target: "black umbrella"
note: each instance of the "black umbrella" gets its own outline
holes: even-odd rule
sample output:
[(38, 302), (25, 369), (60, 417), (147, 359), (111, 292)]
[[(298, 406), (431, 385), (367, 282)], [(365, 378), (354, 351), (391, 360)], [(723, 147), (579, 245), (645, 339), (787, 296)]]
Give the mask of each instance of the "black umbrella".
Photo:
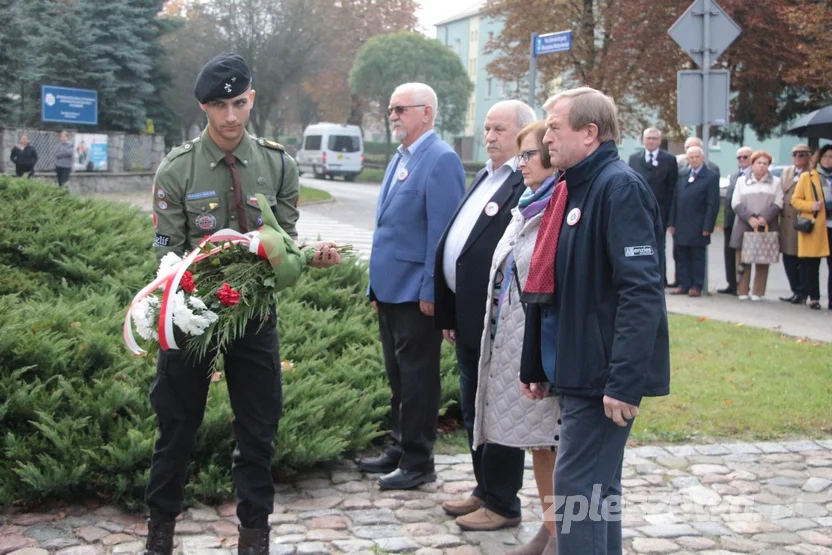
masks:
[(803, 137), (814, 138), (832, 139), (832, 105), (830, 105), (810, 113), (796, 120), (787, 133)]

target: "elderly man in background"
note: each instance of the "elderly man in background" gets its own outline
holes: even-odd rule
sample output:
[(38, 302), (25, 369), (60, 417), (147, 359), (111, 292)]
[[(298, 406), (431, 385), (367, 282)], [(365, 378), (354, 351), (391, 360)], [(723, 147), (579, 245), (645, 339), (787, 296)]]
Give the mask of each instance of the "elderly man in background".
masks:
[(361, 460), (358, 465), (365, 472), (385, 473), (377, 482), (382, 489), (410, 489), (436, 480), (433, 455), (440, 401), (440, 353), (442, 333), (434, 328), (434, 275), (436, 247), (465, 191), (465, 173), (460, 158), (433, 130), (437, 109), (437, 96), (432, 88), (422, 83), (407, 83), (396, 88), (391, 97), (388, 112), (393, 134), (401, 143), (387, 168), (378, 201), (370, 264), (369, 300), (378, 314), (384, 361), (391, 389), (390, 443), (379, 457)]
[(706, 275), (706, 252), (715, 223), (719, 208), (719, 184), (717, 175), (704, 165), (704, 153), (699, 146), (690, 146), (687, 151), (688, 167), (679, 175), (668, 224), (669, 231), (674, 236), (674, 243), (677, 247), (677, 263), (676, 274), (680, 285), (670, 294), (694, 297), (701, 297)]
[(664, 229), (658, 203), (645, 181), (618, 157), (619, 128), (616, 108), (611, 98), (594, 89), (583, 87), (556, 94), (545, 103), (548, 129), (544, 137), (553, 167), (564, 170), (543, 214), (522, 296), (527, 308), (520, 374), (521, 387), (529, 398), (542, 398), (548, 394), (548, 381), (562, 400), (562, 421), (554, 483), (557, 541), (559, 555), (609, 555), (622, 553), (621, 477), (625, 445), (642, 397), (668, 395), (670, 375), (668, 323), (658, 247)]
[(733, 193), (738, 179), (747, 172), (751, 164), (750, 158), (753, 151), (750, 147), (744, 146), (737, 150), (736, 155), (738, 169), (730, 175), (724, 202), (723, 234), (724, 240), (724, 262), (727, 287), (716, 290), (719, 294), (737, 295), (736, 250), (730, 246), (730, 241), (736, 216), (731, 205)]
[(517, 494), (522, 485), (525, 454), (523, 450), (490, 442), (473, 449), (473, 438), (481, 340), (484, 328), (489, 273), (495, 249), (512, 217), (511, 212), (525, 189), (522, 174), (517, 168), (516, 137), (520, 130), (535, 119), (534, 111), (526, 104), (516, 99), (496, 103), (488, 112), (484, 124), (484, 139), (489, 159), (485, 167), (477, 174), (439, 243), (436, 254), (435, 288), (436, 298), (435, 325), (442, 330), (445, 338), (456, 349), (461, 393), (461, 410), (472, 453), (474, 471), (477, 484), (471, 495), (461, 500), (450, 500), (443, 503), (444, 512), (457, 517), (457, 524), (464, 530), (489, 531), (519, 524), (521, 511)]
[(811, 150), (807, 144), (799, 144), (792, 148), (793, 165), (784, 169), (780, 177), (784, 198), (783, 208), (780, 215), (780, 247), (784, 265), (792, 296), (780, 297), (781, 301), (797, 304), (805, 303), (809, 293), (808, 289), (807, 272), (802, 269), (802, 262), (798, 255), (798, 232), (794, 227), (799, 212), (791, 203), (791, 199), (794, 193), (801, 174), (811, 170)]
[[(654, 194), (659, 204), (663, 224), (667, 229), (670, 210), (675, 194), (675, 190), (678, 174), (678, 167), (674, 156), (660, 148), (662, 137), (661, 132), (655, 128), (648, 128), (643, 133), (643, 142), (645, 149), (632, 155), (629, 160), (629, 166), (637, 172), (647, 182)], [(666, 276), (665, 233), (661, 238), (659, 251), (662, 267), (662, 275)]]

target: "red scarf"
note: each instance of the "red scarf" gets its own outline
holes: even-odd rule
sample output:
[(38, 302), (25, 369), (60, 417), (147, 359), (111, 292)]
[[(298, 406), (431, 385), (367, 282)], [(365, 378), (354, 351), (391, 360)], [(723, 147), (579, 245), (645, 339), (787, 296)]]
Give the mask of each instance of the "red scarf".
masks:
[(528, 278), (521, 297), (524, 302), (540, 304), (554, 304), (555, 282), (555, 268), (556, 254), (559, 237), (566, 209), (568, 193), (564, 175), (562, 175), (557, 184), (544, 213), (538, 233), (532, 256)]

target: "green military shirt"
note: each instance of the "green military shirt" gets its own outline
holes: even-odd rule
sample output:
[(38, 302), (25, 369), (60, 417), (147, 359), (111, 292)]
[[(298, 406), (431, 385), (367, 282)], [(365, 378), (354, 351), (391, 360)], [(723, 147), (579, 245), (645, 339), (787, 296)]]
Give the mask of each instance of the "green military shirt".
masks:
[[(155, 239), (154, 248), (157, 259), (170, 252), (182, 255), (196, 247), (204, 236), (226, 228), (240, 231), (230, 168), (222, 161), (225, 155), (212, 140), (206, 128), (199, 137), (172, 150), (163, 160), (156, 173), (153, 190)], [(263, 225), (255, 194), (260, 193), (265, 196), (280, 226), (293, 238), (297, 239), (296, 224), (298, 218), (297, 203), (299, 196), (298, 170), (295, 162), (278, 143), (256, 138), (244, 131), (243, 139), (234, 152), (241, 181), (248, 231), (254, 231)]]

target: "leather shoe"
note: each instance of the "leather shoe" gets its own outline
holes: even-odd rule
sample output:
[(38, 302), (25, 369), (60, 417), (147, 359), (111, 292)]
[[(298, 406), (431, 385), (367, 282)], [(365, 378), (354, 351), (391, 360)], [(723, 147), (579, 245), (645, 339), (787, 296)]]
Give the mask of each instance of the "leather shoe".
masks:
[(688, 293), (689, 297), (700, 297), (701, 295), (701, 291), (695, 289), (691, 289)]
[(671, 283), (667, 283), (665, 287), (668, 288), (678, 288), (679, 286), (678, 281), (675, 281)]
[(687, 295), (690, 291), (683, 289), (679, 287), (678, 287), (669, 292), (672, 295)]
[(363, 471), (369, 473), (378, 473), (387, 474), (395, 471), (398, 466), (400, 460), (400, 456), (393, 456), (384, 451), (379, 457), (364, 459), (360, 460), (357, 464), (358, 468)]
[(471, 494), (468, 498), (459, 500), (449, 500), (442, 503), (443, 510), (448, 514), (452, 516), (461, 516), (469, 514), (477, 510), (484, 505), (484, 501)]
[(779, 300), (784, 302), (793, 303), (794, 301), (797, 297), (797, 295), (793, 294), (791, 296), (785, 297), (779, 297)]
[(737, 292), (736, 288), (728, 287), (725, 288), (717, 290), (717, 293), (722, 294), (732, 295), (736, 295), (738, 293)]
[(382, 490), (389, 490), (393, 489), (402, 490), (413, 489), (423, 484), (436, 481), (437, 477), (435, 472), (427, 472), (413, 471), (399, 468), (379, 478), (377, 482), (379, 486)]
[(796, 295), (788, 302), (791, 302), (791, 304), (798, 304), (796, 305), (804, 304), (806, 301), (806, 297)]
[(507, 518), (484, 507), (482, 507), (476, 511), (467, 515), (461, 516), (456, 519), (457, 525), (462, 529), (468, 531), (493, 531), (512, 526), (517, 526), (521, 521), (521, 517)]

